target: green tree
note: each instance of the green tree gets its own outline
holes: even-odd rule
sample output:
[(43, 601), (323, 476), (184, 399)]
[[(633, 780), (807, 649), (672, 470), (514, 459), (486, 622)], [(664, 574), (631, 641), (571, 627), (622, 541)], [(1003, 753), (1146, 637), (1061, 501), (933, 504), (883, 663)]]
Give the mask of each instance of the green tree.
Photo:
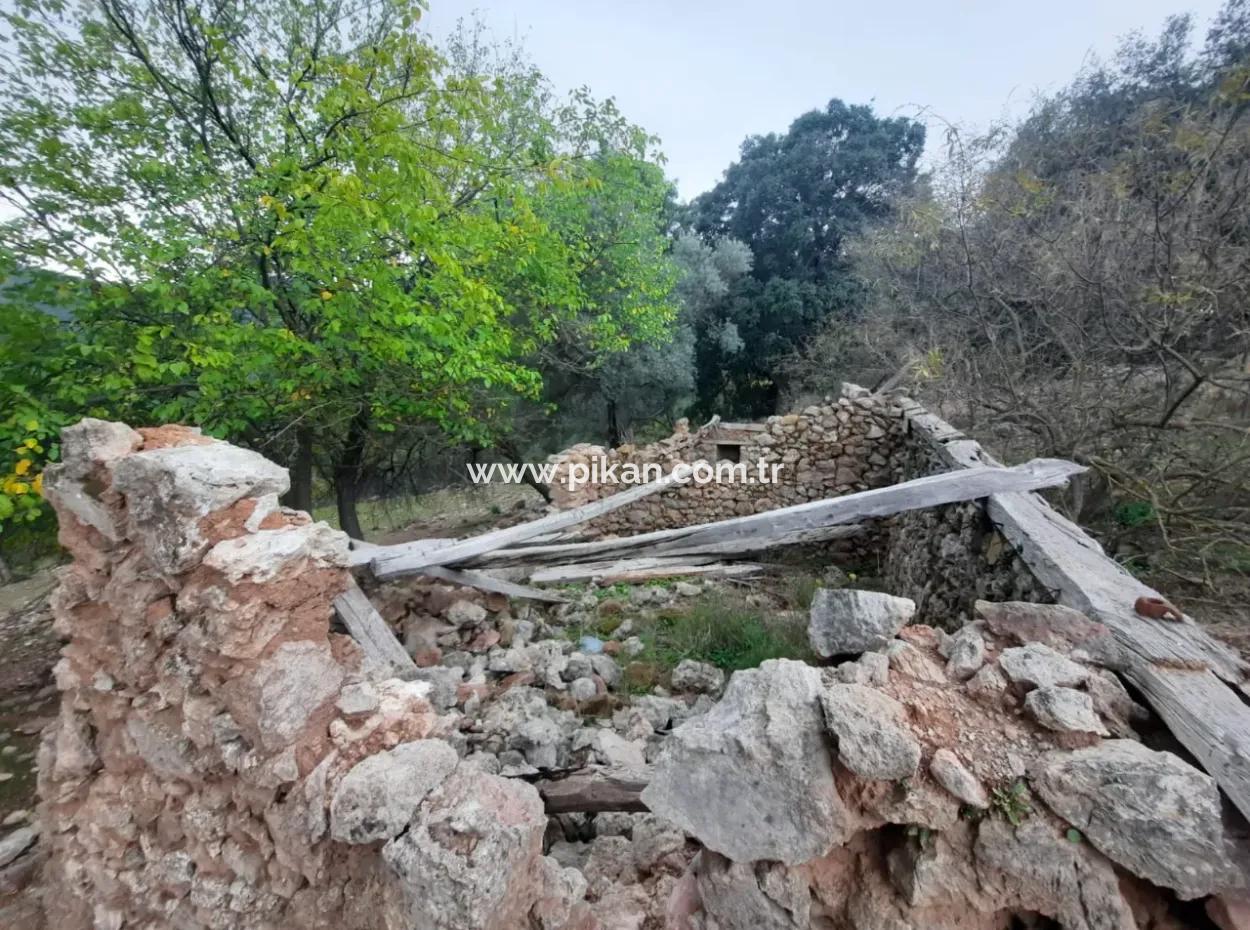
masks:
[[(89, 284), (78, 318), (90, 353), (107, 352), (115, 366), (82, 403), (161, 419), (184, 418), (263, 449), (284, 451), (293, 467), (297, 506), (308, 506), (314, 462), (336, 487), (342, 528), (359, 537), (354, 505), (360, 488), (407, 427), (434, 422), (455, 439), (484, 442), (510, 395), (538, 396), (542, 376), (530, 361), (569, 324), (593, 316), (590, 345), (611, 347), (659, 330), (672, 311), (661, 298), (598, 305), (584, 282), (596, 261), (572, 224), (553, 221), (547, 203), (577, 203), (606, 183), (595, 165), (616, 158), (648, 163), (652, 140), (616, 112), (582, 94), (566, 105), (555, 105), (536, 71), (486, 74), (448, 65), (416, 28), (422, 6), (407, 0), (264, 0), (37, 3), (21, 0), (4, 15), (16, 55), (0, 81), (0, 192), (20, 213), (0, 231), (0, 243), (25, 264), (68, 269)], [(620, 260), (615, 288), (623, 294), (645, 289), (647, 263)]]
[(703, 236), (729, 236), (748, 244), (754, 256), (754, 268), (705, 319), (698, 335), (699, 398), (701, 411), (756, 415), (773, 412), (781, 386), (784, 359), (800, 348), (821, 322), (833, 315), (848, 319), (858, 305), (860, 290), (850, 274), (843, 246), (847, 238), (890, 215), (894, 201), (911, 187), (924, 143), (924, 126), (907, 118), (880, 118), (867, 106), (850, 106), (835, 98), (822, 110), (814, 110), (797, 118), (786, 133), (749, 137), (742, 145), (740, 159), (728, 168), (722, 181), (691, 204), (690, 221)]

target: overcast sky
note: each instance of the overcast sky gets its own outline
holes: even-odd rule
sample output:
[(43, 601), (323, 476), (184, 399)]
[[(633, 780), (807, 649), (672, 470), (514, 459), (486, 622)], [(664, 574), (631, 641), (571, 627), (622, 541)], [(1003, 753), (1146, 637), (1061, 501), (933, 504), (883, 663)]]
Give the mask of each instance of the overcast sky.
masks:
[(452, 28), (456, 19), (477, 10), (494, 34), (523, 39), (533, 59), (562, 91), (585, 84), (598, 96), (614, 96), (627, 116), (661, 138), (668, 171), (686, 200), (713, 185), (736, 155), (745, 135), (785, 129), (796, 116), (836, 96), (852, 103), (872, 102), (880, 113), (914, 115), (919, 106), (960, 125), (983, 126), (1002, 116), (1020, 113), (1039, 90), (1054, 90), (1066, 83), (1090, 55), (1110, 56), (1122, 35), (1139, 28), (1154, 35), (1170, 13), (1193, 12), (1201, 37), (1221, 0), (1051, 0), (1042, 4), (1005, 0), (954, 2), (939, 0), (598, 0), (431, 0), (426, 24), (437, 36)]

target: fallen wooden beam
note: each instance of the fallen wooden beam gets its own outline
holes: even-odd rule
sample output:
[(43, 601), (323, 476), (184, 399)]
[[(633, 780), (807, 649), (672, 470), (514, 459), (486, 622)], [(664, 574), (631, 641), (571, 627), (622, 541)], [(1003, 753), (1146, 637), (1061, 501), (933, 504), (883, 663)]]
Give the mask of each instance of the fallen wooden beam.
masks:
[(538, 779), (533, 782), (539, 793), (548, 814), (610, 812), (608, 811), (645, 812), (649, 810), (639, 796), (650, 780), (649, 771), (590, 767), (558, 776)]
[(347, 590), (334, 599), (333, 605), (337, 615), (364, 653), (368, 663), (380, 677), (409, 677), (416, 673), (416, 665), (364, 593), (352, 579)]
[(568, 599), (556, 594), (517, 583), (480, 572), (452, 569), (442, 566), (430, 566), (423, 570), (423, 574), (460, 585), (490, 592), (500, 593), (508, 596), (550, 603), (567, 603)]
[(857, 524), (847, 524), (776, 533), (762, 532), (746, 539), (692, 546), (685, 540), (693, 527), (656, 531), (640, 535), (583, 543), (508, 548), (494, 551), (472, 559), (471, 563), (491, 566), (530, 565), (551, 563), (568, 564), (586, 561), (604, 561), (608, 557), (626, 557), (635, 552), (678, 557), (732, 557), (762, 553), (778, 547), (818, 543), (855, 536), (864, 532), (864, 526)]
[[(1038, 580), (1052, 591), (1058, 603), (1075, 608), (1108, 626), (1120, 650), (1121, 672), (1244, 815), (1250, 818), (1250, 707), (1243, 698), (1250, 668), (1231, 647), (1217, 641), (1187, 616), (1183, 623), (1142, 617), (1133, 610), (1137, 598), (1160, 596), (1106, 555), (1098, 543), (1034, 493), (994, 493), (986, 503), (987, 514)], [(975, 441), (958, 438), (943, 440), (941, 431), (933, 444), (950, 463), (972, 470), (994, 461)]]
[(375, 576), (384, 579), (419, 573), (423, 568), (433, 565), (447, 565), (466, 560), (473, 556), (518, 542), (588, 521), (661, 491), (683, 480), (681, 475), (674, 472), (654, 482), (634, 487), (600, 500), (538, 519), (466, 539), (426, 552), (421, 553), (385, 551), (376, 554), (371, 563)]
[(735, 577), (759, 573), (765, 566), (752, 563), (739, 563), (729, 564), (713, 561), (713, 557), (697, 560), (676, 557), (672, 558), (645, 558), (554, 566), (536, 570), (529, 576), (532, 583), (558, 584), (594, 580), (607, 584), (622, 583), (635, 583), (662, 578), (690, 576)]

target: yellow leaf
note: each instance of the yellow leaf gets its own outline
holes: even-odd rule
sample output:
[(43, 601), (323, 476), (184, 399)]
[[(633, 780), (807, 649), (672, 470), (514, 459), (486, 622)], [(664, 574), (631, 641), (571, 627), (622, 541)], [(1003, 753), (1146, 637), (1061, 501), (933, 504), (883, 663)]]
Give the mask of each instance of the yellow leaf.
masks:
[(16, 464), (14, 471), (16, 475), (21, 476), (28, 473), (33, 463), (30, 459), (20, 459)]
[(321, 299), (327, 301), (333, 298), (333, 294), (328, 290), (321, 290), (320, 295)]
[(32, 490), (41, 496), (43, 495), (43, 472), (37, 475), (32, 484)]

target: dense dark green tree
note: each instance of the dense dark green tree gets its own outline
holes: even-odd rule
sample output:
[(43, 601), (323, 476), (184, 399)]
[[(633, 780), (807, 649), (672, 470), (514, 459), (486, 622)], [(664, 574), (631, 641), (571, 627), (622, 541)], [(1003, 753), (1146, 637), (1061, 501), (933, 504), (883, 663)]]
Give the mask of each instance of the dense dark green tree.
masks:
[(756, 415), (772, 412), (779, 390), (782, 364), (828, 317), (853, 315), (859, 290), (847, 269), (842, 243), (871, 223), (889, 217), (894, 202), (916, 179), (916, 163), (924, 144), (924, 126), (905, 117), (879, 118), (869, 106), (850, 106), (835, 98), (823, 109), (800, 115), (786, 133), (750, 137), (743, 143), (740, 160), (730, 166), (721, 182), (690, 205), (690, 224), (706, 237), (730, 236), (747, 244), (755, 255), (752, 276), (741, 280), (711, 313), (705, 314), (697, 331), (699, 406), (703, 412)]

